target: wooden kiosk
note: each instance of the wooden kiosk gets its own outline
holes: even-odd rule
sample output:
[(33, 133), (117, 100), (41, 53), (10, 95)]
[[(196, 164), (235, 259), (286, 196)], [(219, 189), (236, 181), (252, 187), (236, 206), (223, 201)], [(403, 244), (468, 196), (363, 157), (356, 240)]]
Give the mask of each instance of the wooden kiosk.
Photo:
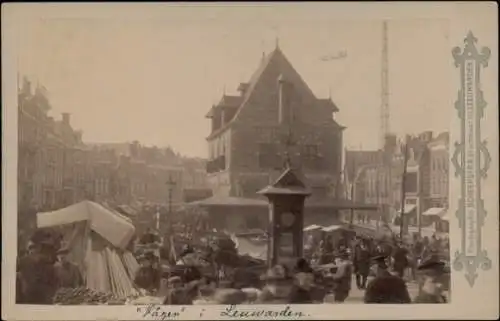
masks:
[(303, 257), (303, 236), (304, 206), (305, 198), (311, 194), (304, 184), (299, 178), (292, 168), (288, 167), (278, 179), (273, 183), (257, 193), (267, 197), (269, 201), (268, 251), (267, 258), (269, 268), (277, 264), (294, 265), (298, 258)]

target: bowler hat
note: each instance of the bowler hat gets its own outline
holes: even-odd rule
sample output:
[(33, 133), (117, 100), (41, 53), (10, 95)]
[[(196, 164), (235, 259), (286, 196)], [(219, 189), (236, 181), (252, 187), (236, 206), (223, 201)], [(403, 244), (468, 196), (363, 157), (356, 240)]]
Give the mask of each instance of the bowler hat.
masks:
[(373, 262), (378, 265), (382, 265), (386, 266), (386, 262), (387, 256), (383, 255), (377, 255), (372, 258), (372, 260)]

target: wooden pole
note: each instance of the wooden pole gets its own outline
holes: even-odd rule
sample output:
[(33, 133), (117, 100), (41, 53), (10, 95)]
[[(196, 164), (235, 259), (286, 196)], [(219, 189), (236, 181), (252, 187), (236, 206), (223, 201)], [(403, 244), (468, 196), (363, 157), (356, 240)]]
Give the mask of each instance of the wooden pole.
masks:
[(351, 202), (352, 203), (351, 206), (349, 223), (349, 227), (352, 228), (353, 227), (354, 211), (354, 198), (355, 186), (357, 178), (357, 170), (355, 161), (353, 159), (353, 165), (354, 163), (353, 170), (353, 176), (351, 186), (350, 196)]
[(400, 237), (401, 241), (403, 239), (404, 231), (404, 226), (405, 200), (406, 193), (405, 188), (405, 184), (407, 171), (408, 155), (408, 140), (407, 137), (404, 145), (403, 166), (403, 171), (401, 183), (401, 204), (400, 225)]

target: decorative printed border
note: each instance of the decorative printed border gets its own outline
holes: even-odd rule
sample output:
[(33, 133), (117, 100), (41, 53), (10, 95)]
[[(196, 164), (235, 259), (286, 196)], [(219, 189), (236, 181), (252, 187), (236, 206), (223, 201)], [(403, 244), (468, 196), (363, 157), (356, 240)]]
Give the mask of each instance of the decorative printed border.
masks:
[(458, 93), (458, 99), (455, 103), (455, 108), (458, 112), (458, 116), (461, 121), (460, 142), (455, 142), (452, 162), (455, 168), (455, 177), (461, 176), (461, 196), (456, 214), (461, 232), (461, 250), (455, 253), (454, 269), (458, 271), (465, 270), (465, 277), (472, 288), (478, 275), (477, 271), (478, 267), (487, 270), (491, 269), (492, 263), (488, 256), (487, 251), (482, 248), (482, 230), (487, 213), (484, 207), (484, 202), (481, 196), (481, 179), (485, 179), (491, 162), (491, 158), (486, 145), (486, 140), (481, 141), (481, 121), (484, 109), (487, 104), (483, 98), (480, 82), (480, 75), (481, 69), (487, 67), (491, 51), (488, 47), (482, 47), (480, 53), (476, 47), (477, 39), (470, 30), (464, 41), (465, 45), (463, 51), (460, 47), (456, 47), (451, 51), (455, 62), (455, 67), (460, 68), (461, 87)]

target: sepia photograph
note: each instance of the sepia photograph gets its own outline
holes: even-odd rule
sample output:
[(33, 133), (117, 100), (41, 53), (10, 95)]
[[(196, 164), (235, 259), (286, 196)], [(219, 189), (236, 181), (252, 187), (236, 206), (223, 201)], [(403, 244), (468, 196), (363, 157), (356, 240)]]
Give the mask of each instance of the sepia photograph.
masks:
[[(486, 79), (497, 79), (497, 44), (491, 41), (497, 16), (489, 14), (479, 29), (456, 29), (456, 16), (382, 16), (383, 6), (365, 5), (376, 13), (372, 17), (328, 15), (325, 10), (335, 11), (335, 4), (218, 4), (136, 5), (83, 5), (80, 13), (70, 5), (50, 7), (43, 4), (12, 6), (11, 23), (18, 14), (13, 42), (16, 49), (9, 56), (10, 95), (9, 119), (4, 112), (4, 124), (17, 120), (3, 139), (9, 146), (10, 172), (15, 181), (3, 182), (3, 200), (9, 203), (10, 256), (11, 304), (18, 306), (42, 305), (56, 308), (84, 306), (136, 307), (136, 318), (168, 319), (170, 308), (188, 310), (196, 306), (224, 306), (212, 318), (293, 316), (312, 319), (315, 307), (302, 314), (301, 306), (318, 304), (323, 310), (348, 305), (419, 305), (443, 305), (456, 306), (467, 299), (482, 300), (472, 289), (493, 282), (483, 293), (490, 317), (498, 308), (498, 262), (498, 229), (492, 230), (498, 219), (498, 174), (497, 84), (482, 85)], [(475, 22), (494, 7), (484, 2), (475, 12)], [(265, 312), (265, 305), (285, 305), (283, 312)], [(338, 4), (339, 12), (365, 7), (360, 3), (352, 6)], [(360, 317), (350, 308), (349, 318)]]

